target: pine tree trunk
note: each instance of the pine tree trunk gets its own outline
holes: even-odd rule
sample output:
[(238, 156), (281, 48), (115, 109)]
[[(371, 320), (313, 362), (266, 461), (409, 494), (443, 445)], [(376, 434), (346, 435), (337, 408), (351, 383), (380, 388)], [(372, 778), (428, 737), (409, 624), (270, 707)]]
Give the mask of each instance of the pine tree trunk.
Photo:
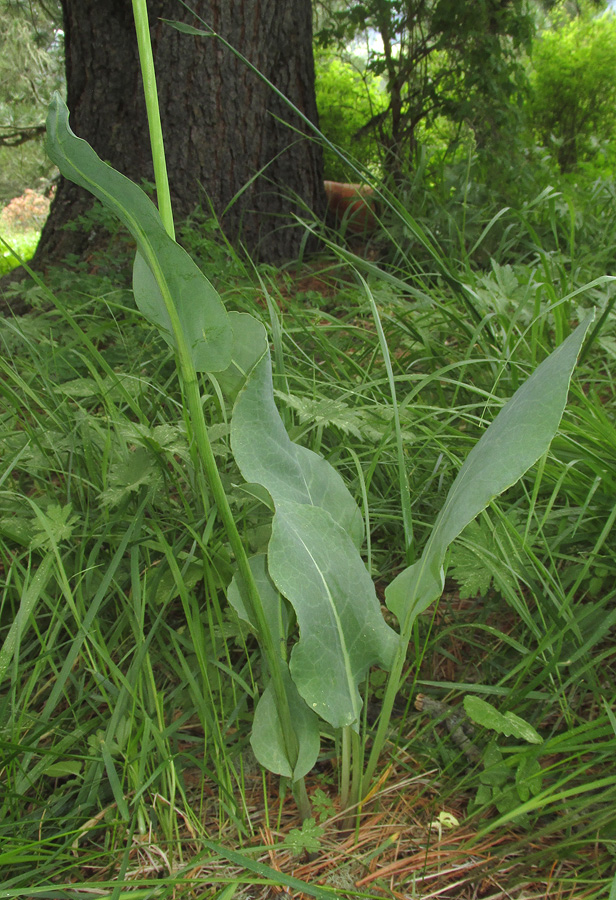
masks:
[[(199, 203), (214, 210), (227, 236), (261, 261), (277, 262), (298, 256), (305, 231), (294, 223), (293, 214), (302, 215), (308, 207), (320, 214), (324, 207), (321, 148), (305, 136), (308, 129), (269, 88), (215, 38), (183, 34), (160, 20), (179, 19), (197, 27), (204, 27), (175, 0), (148, 0), (153, 47), (175, 220), (185, 218)], [(68, 102), (72, 131), (89, 142), (103, 159), (133, 180), (153, 179), (148, 132), (130, 0), (63, 0)], [(193, 9), (270, 79), (303, 113), (316, 122), (310, 0), (194, 0)], [(90, 196), (62, 178), (34, 260), (40, 269), (72, 252), (84, 256), (99, 235), (62, 228), (93, 205)]]

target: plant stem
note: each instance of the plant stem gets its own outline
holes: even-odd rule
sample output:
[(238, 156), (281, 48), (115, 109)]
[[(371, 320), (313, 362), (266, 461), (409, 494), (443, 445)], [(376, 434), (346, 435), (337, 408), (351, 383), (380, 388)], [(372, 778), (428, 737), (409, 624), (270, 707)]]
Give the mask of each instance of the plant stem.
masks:
[(162, 129), (160, 117), (153, 56), (151, 44), (146, 0), (132, 0), (133, 11), (144, 89), (157, 196), (159, 210), (165, 229), (171, 238), (176, 238), (171, 203)]
[[(359, 734), (353, 730), (351, 726), (347, 726), (342, 729), (341, 792), (341, 809), (348, 811), (341, 822), (342, 829), (351, 829), (353, 815), (356, 815), (361, 798), (363, 758), (363, 745)], [(349, 811), (354, 810), (354, 814)]]
[(174, 303), (161, 272), (157, 277), (160, 268), (156, 256), (147, 259), (159, 285), (177, 344), (176, 352), (182, 383), (182, 393), (193, 431), (193, 439), (208, 483), (237, 563), (238, 569), (246, 588), (245, 602), (256, 628), (272, 681), (288, 759), (293, 768), (296, 764), (299, 749), (282, 674), (282, 658), (268, 625), (260, 595), (249, 563), (247, 555), (225, 492), (208, 436), (196, 371), (192, 359)]
[(183, 384), (195, 441), (202, 464), (220, 516), (236, 560), (240, 574), (246, 586), (247, 607), (257, 627), (259, 638), (267, 663), (276, 697), (276, 703), (282, 726), (285, 744), (290, 762), (294, 767), (298, 754), (298, 746), (282, 675), (281, 658), (267, 623), (258, 589), (220, 477), (207, 432), (196, 375), (183, 369)]
[[(377, 731), (362, 782), (362, 796), (366, 796), (370, 789), (373, 776), (385, 741), (398, 688), (403, 664), (406, 653), (400, 661), (397, 655), (388, 680), (387, 689), (382, 704)], [(390, 690), (390, 685), (396, 686)]]
[(400, 688), (402, 672), (406, 659), (408, 645), (410, 640), (410, 632), (407, 640), (406, 635), (401, 636), (392, 667), (390, 671), (378, 721), (378, 725), (372, 748), (363, 778), (361, 789), (361, 796), (365, 797), (370, 790), (371, 784), (386, 738), (396, 697)]
[(351, 735), (352, 761), (352, 777), (350, 801), (349, 806), (354, 807), (358, 813), (358, 805), (361, 801), (362, 775), (364, 756), (364, 749), (360, 734), (352, 730)]
[[(372, 779), (385, 742), (396, 697), (401, 686), (403, 670), (415, 620), (418, 614), (418, 603), (420, 594), (421, 572), (417, 579), (413, 594), (409, 597), (407, 610), (404, 620), (401, 624), (401, 631), (397, 648), (391, 670), (389, 674), (379, 717), (377, 729), (367, 766), (364, 774), (361, 793), (362, 797), (366, 796), (370, 789)], [(427, 542), (421, 557), (417, 564), (421, 566), (421, 571), (430, 557), (431, 548), (435, 533), (434, 529)]]
[(293, 795), (298, 807), (301, 820), (303, 821), (311, 817), (312, 813), (310, 803), (305, 784), (305, 778), (300, 778), (292, 784)]
[[(208, 435), (195, 368), (173, 300), (166, 288), (163, 277), (157, 277), (177, 345), (177, 355), (183, 388), (183, 394), (192, 426), (195, 445), (211, 491), (246, 588), (247, 607), (257, 627), (259, 638), (267, 663), (275, 695), (287, 756), (292, 767), (296, 765), (299, 749), (283, 679), (281, 655), (268, 626), (259, 592), (221, 480)], [(153, 59), (148, 21), (146, 0), (133, 0), (133, 10), (144, 88), (160, 215), (166, 231), (171, 238), (175, 236)], [(311, 813), (304, 783), (302, 778), (297, 785), (298, 804), (304, 818)], [(147, 260), (156, 278), (159, 268), (157, 260), (153, 258)]]
[(350, 726), (346, 726), (342, 728), (341, 740), (342, 744), (341, 751), (341, 775), (340, 798), (341, 808), (345, 809), (349, 806), (350, 786), (350, 769), (351, 759)]

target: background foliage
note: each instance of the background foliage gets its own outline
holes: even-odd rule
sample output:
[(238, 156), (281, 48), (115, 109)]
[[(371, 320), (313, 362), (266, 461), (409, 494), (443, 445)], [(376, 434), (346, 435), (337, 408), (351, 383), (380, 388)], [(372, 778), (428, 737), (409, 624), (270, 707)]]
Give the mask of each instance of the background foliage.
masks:
[[(320, 129), (329, 140), (342, 150), (345, 156), (358, 159), (369, 171), (379, 175), (381, 168), (381, 148), (373, 131), (366, 128), (366, 124), (386, 108), (387, 96), (381, 80), (365, 69), (365, 61), (358, 57), (340, 58), (329, 52), (320, 51), (316, 56), (316, 87)], [(324, 147), (324, 175), (326, 179), (344, 182), (355, 180), (343, 160), (328, 147)]]
[(579, 163), (592, 161), (599, 169), (613, 167), (616, 158), (612, 147), (616, 126), (616, 14), (609, 12), (599, 16), (589, 13), (544, 32), (538, 40), (532, 56), (533, 65), (529, 111), (531, 125), (541, 141), (555, 156), (561, 172), (573, 172)]
[(61, 30), (61, 9), (59, 0), (45, 0), (45, 4), (33, 0), (0, 0), (0, 205), (21, 194), (26, 187), (37, 188), (51, 176), (53, 169), (42, 148), (43, 124), (47, 105), (52, 92), (63, 89), (64, 77), (63, 37)]

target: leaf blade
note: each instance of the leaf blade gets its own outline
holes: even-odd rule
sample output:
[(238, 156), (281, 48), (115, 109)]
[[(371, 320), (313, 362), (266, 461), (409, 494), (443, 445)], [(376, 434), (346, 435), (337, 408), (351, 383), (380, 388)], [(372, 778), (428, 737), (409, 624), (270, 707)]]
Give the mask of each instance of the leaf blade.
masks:
[(235, 403), (231, 427), (231, 445), (235, 459), (246, 481), (260, 483), (268, 490), (275, 504), (288, 501), (323, 508), (348, 532), (356, 546), (360, 546), (363, 540), (363, 520), (360, 511), (338, 472), (325, 460), (312, 451), (292, 442), (287, 433), (274, 401), (270, 355), (268, 349), (251, 372)]
[(467, 715), (472, 721), (481, 726), (497, 732), (506, 736), (513, 736), (534, 744), (543, 744), (543, 739), (535, 729), (525, 720), (510, 712), (501, 713), (491, 704), (481, 698), (468, 694), (464, 699), (464, 708)]
[(284, 684), (293, 721), (293, 726), (298, 745), (298, 756), (294, 767), (288, 759), (285, 743), (274, 691), (271, 681), (266, 687), (255, 709), (251, 739), (251, 745), (258, 762), (268, 770), (296, 781), (304, 777), (313, 767), (317, 760), (320, 748), (320, 736), (317, 716), (309, 708), (299, 694), (290, 676), (288, 668), (285, 664), (282, 668)]
[(358, 726), (362, 702), (358, 688), (369, 667), (375, 663), (389, 669), (398, 643), (398, 636), (383, 620), (373, 582), (348, 534), (322, 508), (286, 502), (277, 506), (268, 553), (270, 575), (278, 588), (295, 608), (301, 637), (291, 652), (290, 671), (299, 692), (310, 708), (335, 727)]
[(444, 583), (443, 563), (448, 546), (490, 501), (516, 482), (547, 450), (558, 428), (566, 403), (571, 378), (585, 335), (595, 315), (591, 313), (555, 351), (543, 361), (506, 404), (470, 452), (452, 485), (422, 555), (418, 561), (401, 572), (387, 588), (385, 594), (387, 606), (397, 617), (406, 635), (414, 618), (441, 595)]
[(197, 371), (219, 371), (228, 368), (231, 351), (231, 333), (225, 309), (217, 292), (185, 251), (166, 232), (156, 206), (138, 186), (100, 159), (87, 142), (77, 137), (70, 129), (68, 108), (57, 92), (51, 101), (47, 118), (46, 152), (65, 177), (92, 193), (128, 228), (138, 247), (133, 279), (136, 301), (140, 309), (161, 331), (166, 341), (177, 349), (177, 341), (168, 302), (172, 303)]

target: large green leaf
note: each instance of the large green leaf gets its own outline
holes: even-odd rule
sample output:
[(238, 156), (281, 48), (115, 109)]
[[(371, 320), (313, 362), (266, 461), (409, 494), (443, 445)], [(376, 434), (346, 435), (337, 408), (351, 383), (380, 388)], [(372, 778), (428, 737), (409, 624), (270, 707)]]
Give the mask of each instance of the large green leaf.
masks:
[(87, 142), (75, 136), (68, 124), (68, 109), (57, 92), (50, 103), (47, 121), (46, 151), (65, 177), (92, 193), (124, 223), (137, 243), (138, 252), (135, 262), (133, 284), (138, 307), (161, 331), (166, 340), (176, 349), (177, 345), (170, 309), (174, 309), (185, 341), (190, 351), (196, 370), (216, 372), (226, 369), (230, 362), (232, 336), (224, 307), (217, 292), (188, 255), (166, 232), (156, 207), (139, 187), (101, 160)]
[(268, 349), (252, 371), (236, 401), (231, 424), (231, 443), (234, 456), (245, 481), (259, 483), (267, 489), (275, 504), (288, 501), (323, 508), (347, 531), (356, 547), (361, 546), (364, 532), (361, 512), (339, 474), (327, 461), (313, 452), (291, 441), (274, 402), (270, 354)]
[(320, 456), (290, 440), (274, 401), (269, 348), (250, 372), (236, 399), (231, 425), (231, 445), (237, 463), (244, 478), (265, 488), (271, 496), (275, 511), (268, 553), (269, 572), (276, 586), (295, 608), (301, 636), (291, 655), (290, 673), (307, 705), (335, 727), (351, 725), (357, 728), (362, 702), (357, 686), (373, 663), (390, 667), (398, 639), (382, 618), (374, 586), (358, 551), (363, 539), (363, 521), (359, 509), (339, 474)]
[(584, 338), (594, 316), (590, 314), (577, 328), (535, 371), (506, 404), (469, 454), (451, 487), (423, 553), (418, 561), (403, 571), (386, 589), (386, 603), (402, 625), (402, 634), (407, 634), (412, 620), (440, 596), (444, 583), (443, 565), (448, 546), (490, 501), (516, 482), (547, 450), (557, 430), (565, 407), (571, 376)]
[(283, 733), (272, 685), (268, 684), (258, 702), (254, 715), (251, 746), (259, 763), (272, 772), (288, 777), (295, 781), (304, 777), (313, 767), (318, 757), (320, 746), (320, 739), (318, 718), (308, 707), (299, 694), (290, 676), (286, 663), (282, 668), (284, 683), (298, 746), (298, 757), (294, 766), (289, 762), (284, 742)]
[(292, 604), (297, 615), (300, 637), (291, 654), (290, 671), (300, 693), (310, 708), (335, 727), (353, 725), (357, 730), (362, 701), (357, 687), (373, 663), (389, 669), (399, 638), (383, 620), (373, 582), (347, 532), (322, 508), (285, 501), (277, 503), (268, 555), (270, 575), (278, 588)]

